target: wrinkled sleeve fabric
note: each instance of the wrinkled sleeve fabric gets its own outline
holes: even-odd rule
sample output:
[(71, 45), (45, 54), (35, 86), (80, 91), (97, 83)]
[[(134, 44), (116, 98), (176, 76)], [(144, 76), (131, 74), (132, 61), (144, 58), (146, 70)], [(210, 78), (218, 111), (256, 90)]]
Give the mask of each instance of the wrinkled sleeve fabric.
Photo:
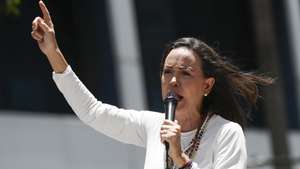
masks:
[(55, 83), (58, 88), (65, 98), (68, 103), (71, 107), (77, 116), (86, 124), (90, 126), (96, 130), (108, 136), (125, 143), (132, 144), (145, 147), (146, 133), (144, 126), (143, 117), (144, 111), (129, 110), (121, 109), (111, 105), (102, 103), (102, 102), (96, 99), (80, 80), (73, 71), (69, 65), (64, 72), (60, 74), (53, 72), (52, 76)]
[(232, 123), (225, 124), (219, 131), (216, 137), (215, 142), (215, 147), (213, 153), (213, 169), (246, 169), (247, 167), (247, 156), (245, 138), (242, 128), (236, 123), (230, 122)]

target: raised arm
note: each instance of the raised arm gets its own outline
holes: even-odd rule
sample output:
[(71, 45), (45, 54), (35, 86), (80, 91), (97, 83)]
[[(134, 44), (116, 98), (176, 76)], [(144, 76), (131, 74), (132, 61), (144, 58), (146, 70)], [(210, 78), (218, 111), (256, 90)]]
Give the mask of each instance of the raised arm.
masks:
[(49, 12), (42, 0), (38, 2), (43, 15), (43, 17), (36, 17), (32, 23), (32, 36), (37, 42), (41, 50), (46, 56), (55, 73), (53, 73), (53, 78), (58, 88), (61, 92), (78, 117), (85, 123), (100, 132), (106, 135), (126, 143), (144, 146), (146, 145), (146, 134), (144, 120), (145, 111), (126, 110), (117, 108), (117, 107), (103, 103), (97, 100), (91, 92), (84, 85), (68, 65), (68, 64), (60, 50), (57, 43), (53, 24)]
[(54, 72), (58, 73), (62, 73), (67, 68), (68, 64), (65, 58), (59, 48), (56, 40), (53, 22), (52, 23), (51, 17), (47, 8), (43, 1), (39, 1), (39, 6), (42, 12), (43, 16), (44, 17), (39, 17), (39, 16), (34, 19), (32, 23), (32, 30), (31, 34), (34, 40), (35, 39), (36, 40), (41, 51), (46, 55), (49, 62)]

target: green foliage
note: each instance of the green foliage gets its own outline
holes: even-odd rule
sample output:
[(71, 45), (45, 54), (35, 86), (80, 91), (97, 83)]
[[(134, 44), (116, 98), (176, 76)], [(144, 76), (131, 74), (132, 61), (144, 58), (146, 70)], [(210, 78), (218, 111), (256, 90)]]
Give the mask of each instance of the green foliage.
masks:
[(16, 16), (20, 15), (20, 10), (19, 8), (22, 2), (22, 0), (5, 0), (4, 4), (0, 4), (0, 9), (1, 14), (11, 15)]

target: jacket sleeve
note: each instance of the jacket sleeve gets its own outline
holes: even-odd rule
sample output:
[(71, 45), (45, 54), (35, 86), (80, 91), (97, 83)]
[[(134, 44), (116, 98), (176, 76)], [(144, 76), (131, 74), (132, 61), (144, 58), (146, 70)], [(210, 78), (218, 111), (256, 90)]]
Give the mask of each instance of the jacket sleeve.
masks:
[(213, 154), (213, 169), (246, 169), (247, 167), (247, 156), (245, 138), (242, 128), (236, 123), (230, 122), (232, 123), (225, 124), (219, 131), (216, 137), (215, 142), (215, 146)]
[(144, 129), (143, 115), (146, 111), (141, 111), (129, 110), (121, 109), (111, 105), (102, 103), (102, 102), (97, 100), (79, 79), (76, 75), (72, 70), (69, 65), (66, 70), (62, 74), (57, 74), (53, 72), (53, 78), (58, 88), (65, 98), (68, 103), (71, 107), (77, 116), (86, 124), (90, 126), (96, 130), (108, 136), (125, 143), (132, 144), (140, 146), (145, 146), (146, 134), (145, 127)]

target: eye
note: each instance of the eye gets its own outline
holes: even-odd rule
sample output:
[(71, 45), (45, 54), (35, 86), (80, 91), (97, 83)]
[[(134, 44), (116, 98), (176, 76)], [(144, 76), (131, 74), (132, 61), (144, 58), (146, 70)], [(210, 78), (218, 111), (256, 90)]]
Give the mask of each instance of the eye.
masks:
[(187, 71), (182, 71), (182, 74), (185, 76), (191, 76), (191, 74)]
[(163, 74), (171, 74), (173, 72), (169, 69), (164, 69), (163, 72)]

